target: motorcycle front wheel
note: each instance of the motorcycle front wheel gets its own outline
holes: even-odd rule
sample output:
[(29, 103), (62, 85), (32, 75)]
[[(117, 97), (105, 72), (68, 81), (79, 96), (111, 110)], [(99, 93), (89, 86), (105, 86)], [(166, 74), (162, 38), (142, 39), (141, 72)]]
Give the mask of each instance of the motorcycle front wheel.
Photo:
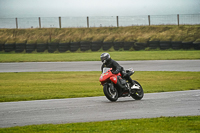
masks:
[(114, 87), (111, 88), (111, 85), (107, 84), (105, 85), (104, 85), (103, 89), (104, 93), (108, 100), (112, 101), (113, 102), (117, 101), (118, 99), (118, 92), (116, 88)]
[(135, 84), (140, 88), (138, 89), (134, 89), (134, 94), (131, 94), (131, 97), (136, 100), (141, 100), (143, 98), (144, 94), (142, 86), (137, 82), (138, 81), (133, 80)]

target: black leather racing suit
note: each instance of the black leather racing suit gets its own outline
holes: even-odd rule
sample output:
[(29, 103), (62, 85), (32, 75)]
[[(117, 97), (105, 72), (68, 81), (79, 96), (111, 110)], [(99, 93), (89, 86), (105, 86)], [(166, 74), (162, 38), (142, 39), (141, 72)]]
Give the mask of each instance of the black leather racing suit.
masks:
[(114, 74), (115, 73), (119, 73), (119, 71), (122, 75), (122, 77), (124, 77), (127, 81), (128, 79), (129, 84), (130, 82), (132, 87), (133, 83), (131, 78), (126, 72), (125, 74), (124, 68), (119, 65), (115, 60), (112, 60), (111, 58), (107, 60), (105, 64), (104, 62), (101, 67), (101, 71), (103, 72), (103, 68), (105, 67), (110, 68), (112, 68)]

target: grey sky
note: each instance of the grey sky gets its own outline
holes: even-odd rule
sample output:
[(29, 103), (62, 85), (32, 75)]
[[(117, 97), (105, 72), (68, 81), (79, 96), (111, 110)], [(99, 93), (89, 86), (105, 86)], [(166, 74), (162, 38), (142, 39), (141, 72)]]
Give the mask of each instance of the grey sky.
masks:
[(148, 15), (157, 15), (180, 14), (200, 14), (200, 0), (0, 0), (0, 18), (5, 17), (29, 17), (27, 16), (34, 17), (47, 17), (68, 16), (125, 16)]

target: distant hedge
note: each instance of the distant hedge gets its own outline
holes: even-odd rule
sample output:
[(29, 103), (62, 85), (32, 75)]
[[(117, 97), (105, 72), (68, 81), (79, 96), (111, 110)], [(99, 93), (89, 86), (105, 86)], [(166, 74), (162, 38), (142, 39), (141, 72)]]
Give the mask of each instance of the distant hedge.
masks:
[(106, 51), (112, 48), (116, 51), (123, 50), (127, 51), (130, 50), (136, 50), (136, 51), (148, 49), (155, 49), (159, 48), (161, 50), (172, 49), (176, 50), (183, 49), (185, 50), (190, 49), (200, 50), (200, 42), (194, 42), (174, 41), (147, 41), (146, 43), (132, 42), (108, 42), (96, 41), (94, 42), (78, 42), (58, 43), (35, 43), (31, 44), (23, 43), (10, 43), (0, 44), (0, 51), (9, 52), (14, 51), (17, 53), (24, 52), (28, 53), (32, 53), (33, 51), (42, 52), (46, 51), (46, 50), (50, 53), (54, 53), (55, 51), (64, 52), (68, 51), (75, 52), (79, 49), (82, 51), (86, 51), (89, 50), (93, 51), (97, 51), (101, 50)]

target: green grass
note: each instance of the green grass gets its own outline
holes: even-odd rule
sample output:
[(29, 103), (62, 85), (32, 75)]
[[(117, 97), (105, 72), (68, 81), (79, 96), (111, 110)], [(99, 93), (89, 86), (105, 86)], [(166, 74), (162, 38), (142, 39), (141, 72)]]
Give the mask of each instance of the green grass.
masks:
[[(96, 52), (68, 53), (34, 53), (30, 54), (22, 53), (0, 53), (0, 62), (45, 62), (72, 61), (100, 61), (100, 56), (103, 51), (101, 52)], [(178, 50), (174, 51), (116, 51), (110, 52), (108, 51), (113, 59), (120, 61), (133, 60), (175, 60), (179, 59), (180, 60), (185, 59), (189, 60), (190, 59), (200, 59), (200, 51), (192, 50), (186, 50), (184, 51)]]
[(1, 128), (0, 131), (2, 133), (32, 133), (36, 132), (41, 133), (61, 133), (65, 132), (70, 133), (80, 133), (78, 132), (85, 133), (123, 133), (121, 132), (128, 133), (161, 133), (199, 133), (200, 129), (200, 116), (186, 116), (184, 117), (170, 117), (150, 118), (140, 119), (118, 120), (111, 121), (97, 122), (76, 123), (62, 124), (58, 124), (56, 125), (52, 124), (34, 125), (21, 127)]
[(184, 25), (179, 26), (173, 25), (162, 25), (160, 26), (140, 26), (118, 27), (109, 27), (87, 28), (61, 28), (63, 29), (57, 28), (45, 28), (37, 29), (39, 28), (33, 29), (0, 29), (0, 42), (26, 42), (30, 43), (35, 42), (43, 43), (52, 42), (66, 42), (89, 41), (135, 41), (142, 42), (150, 40), (170, 41), (168, 40), (177, 41), (196, 41), (200, 39), (200, 26), (198, 25), (190, 25), (192, 26)]
[[(0, 102), (19, 101), (31, 100), (48, 99), (73, 98), (78, 97), (103, 96), (102, 86), (100, 86), (99, 78), (101, 73), (99, 72), (24, 72), (20, 73), (0, 73)], [(147, 72), (143, 72), (139, 71), (132, 75), (132, 79), (137, 80), (143, 87), (145, 93), (159, 92), (176, 91), (191, 90), (200, 89), (200, 72), (156, 72)]]

